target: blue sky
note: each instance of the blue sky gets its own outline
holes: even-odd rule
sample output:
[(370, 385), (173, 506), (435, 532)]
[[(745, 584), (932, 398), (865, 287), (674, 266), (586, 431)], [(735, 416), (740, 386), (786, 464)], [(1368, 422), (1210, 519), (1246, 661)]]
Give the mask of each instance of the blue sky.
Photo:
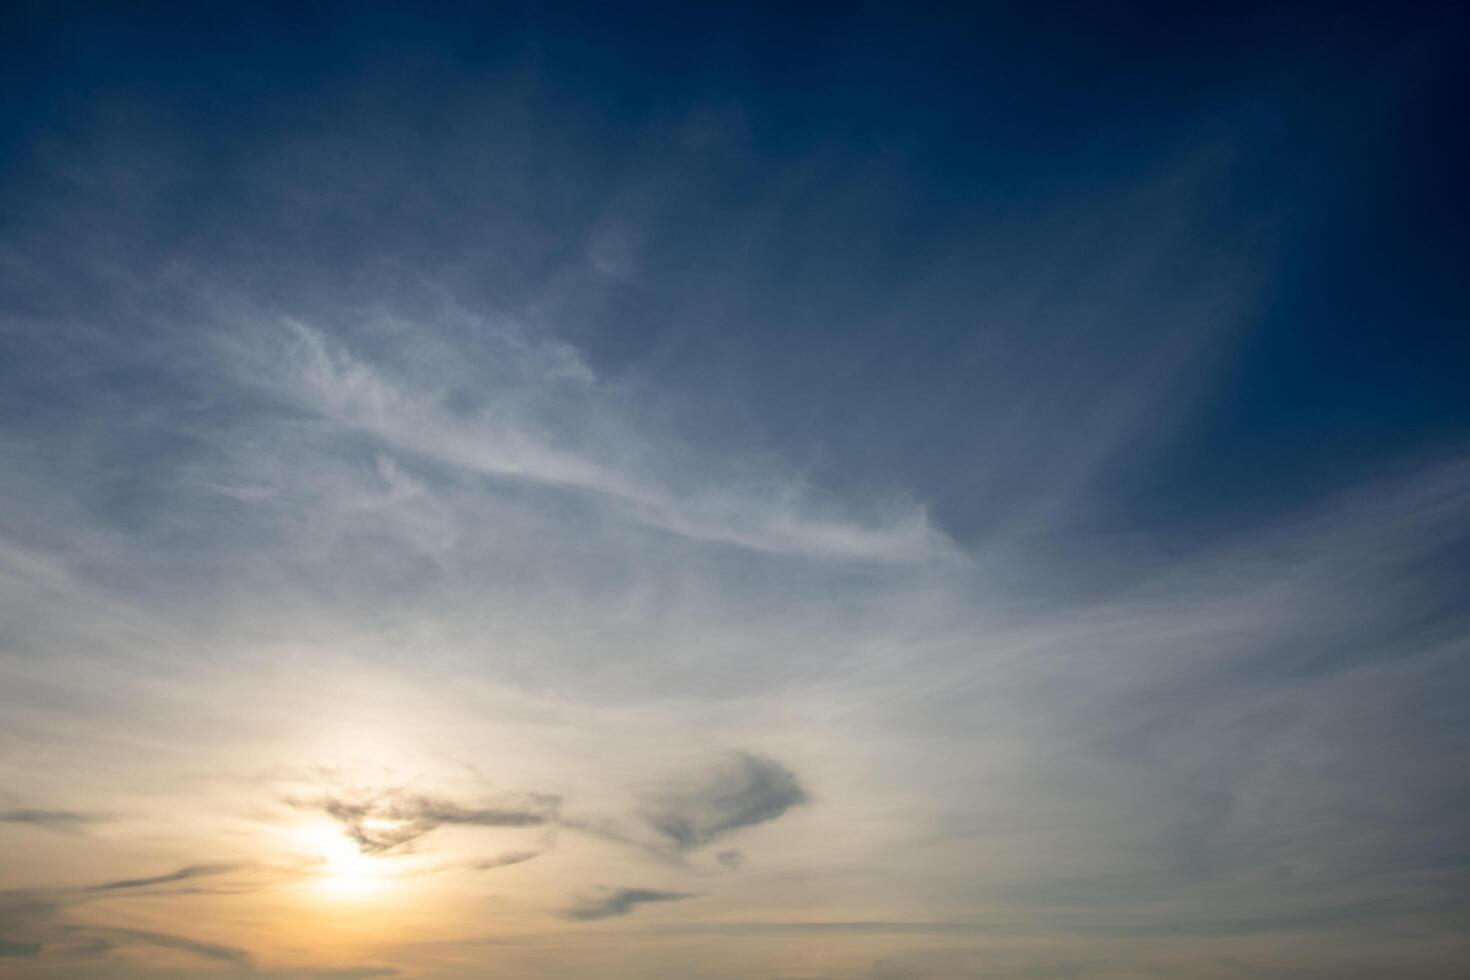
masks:
[(0, 584), (0, 977), (545, 977), (1455, 977), (1470, 954), (1455, 924), (1465, 913), (1466, 549), (1470, 533), (1470, 332), (1465, 329), (1466, 16), (1451, 5), (1019, 6), (594, 7), (20, 5), (0, 27)]

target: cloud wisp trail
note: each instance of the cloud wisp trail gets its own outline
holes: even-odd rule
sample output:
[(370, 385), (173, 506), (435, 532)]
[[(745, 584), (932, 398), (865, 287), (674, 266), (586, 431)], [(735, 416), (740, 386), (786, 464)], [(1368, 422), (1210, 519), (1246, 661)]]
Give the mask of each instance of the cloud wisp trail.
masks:
[(503, 804), (487, 807), (468, 807), (426, 795), (391, 790), (362, 797), (327, 797), (306, 801), (291, 801), (298, 807), (317, 809), (336, 820), (364, 854), (381, 855), (406, 850), (421, 838), (443, 825), (500, 828), (542, 827), (555, 822), (561, 802), (557, 796), (536, 795), (508, 800)]
[(697, 893), (669, 891), (643, 888), (620, 887), (609, 890), (604, 894), (583, 899), (560, 913), (565, 918), (573, 921), (587, 922), (620, 917), (630, 914), (642, 905), (656, 903), (677, 902), (697, 897)]

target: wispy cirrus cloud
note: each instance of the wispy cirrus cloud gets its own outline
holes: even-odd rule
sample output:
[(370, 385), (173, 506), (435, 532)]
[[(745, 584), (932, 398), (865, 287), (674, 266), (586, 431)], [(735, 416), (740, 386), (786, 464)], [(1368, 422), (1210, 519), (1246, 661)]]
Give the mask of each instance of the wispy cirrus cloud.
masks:
[[(307, 407), (347, 427), (374, 435), (392, 448), (480, 474), (515, 478), (597, 495), (631, 520), (694, 539), (779, 554), (881, 562), (920, 562), (959, 557), (955, 544), (933, 524), (923, 506), (905, 506), (889, 520), (865, 523), (811, 513), (798, 482), (771, 485), (770, 480), (739, 490), (705, 483), (696, 475), (681, 474), (677, 486), (660, 483), (655, 474), (667, 464), (653, 456), (639, 457), (638, 447), (647, 441), (633, 428), (597, 427), (613, 444), (589, 443), (567, 434), (586, 427), (588, 421), (617, 408), (606, 395), (589, 386), (590, 376), (577, 371), (532, 378), (530, 395), (535, 399), (547, 384), (575, 383), (585, 388), (582, 396), (568, 401), (585, 415), (570, 420), (527, 408), (526, 398), (506, 398), (478, 410), (452, 410), (454, 392), (434, 383), (414, 387), (352, 353), (318, 329), (292, 321), (287, 356), (274, 362), (272, 383)], [(528, 383), (520, 377), (512, 390)]]

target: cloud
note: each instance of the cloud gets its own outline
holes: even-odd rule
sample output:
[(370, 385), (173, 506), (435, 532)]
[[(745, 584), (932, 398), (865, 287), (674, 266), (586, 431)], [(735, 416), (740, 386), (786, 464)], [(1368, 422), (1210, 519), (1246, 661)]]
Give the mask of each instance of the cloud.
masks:
[(187, 953), (211, 960), (245, 966), (253, 962), (251, 955), (241, 948), (196, 940), (173, 934), (139, 929), (87, 926), (73, 928), (72, 932), (114, 941), (121, 945), (132, 944), (149, 945)]
[(553, 843), (549, 842), (538, 850), (528, 850), (512, 851), (482, 859), (444, 863), (418, 870), (411, 870), (403, 873), (407, 876), (429, 875), (455, 871), (484, 872), (525, 863), (542, 856), (552, 849)]
[[(114, 898), (143, 891), (154, 886), (233, 872), (241, 865), (190, 865), (167, 874), (144, 878), (119, 880), (74, 888), (22, 889), (0, 892), (0, 918), (12, 932), (12, 936), (0, 940), (0, 956), (31, 957), (45, 953), (48, 958), (92, 958), (120, 946), (153, 946), (182, 952), (219, 962), (248, 967), (254, 960), (245, 949), (155, 930), (69, 922), (66, 911), (71, 907), (105, 897)], [(28, 934), (23, 938), (15, 938), (16, 932)]]
[(674, 934), (698, 934), (702, 933), (732, 935), (786, 934), (913, 935), (973, 935), (997, 931), (995, 926), (972, 922), (934, 921), (886, 921), (882, 920), (840, 921), (821, 920), (817, 921), (741, 921), (685, 922), (669, 924), (658, 927), (659, 931)]
[(78, 827), (103, 821), (108, 818), (102, 814), (65, 810), (19, 808), (0, 812), (0, 823), (25, 824), (59, 830), (71, 830)]
[[(254, 962), (250, 953), (242, 948), (160, 930), (73, 922), (68, 913), (74, 907), (102, 899), (117, 901), (133, 896), (173, 895), (195, 891), (159, 887), (195, 879), (228, 875), (248, 869), (268, 872), (267, 883), (293, 877), (288, 874), (244, 864), (195, 864), (163, 874), (133, 879), (123, 879), (76, 887), (19, 889), (0, 893), (0, 918), (11, 934), (0, 941), (0, 955), (21, 956), (44, 956), (48, 962), (95, 958), (115, 949), (133, 946), (149, 946), (168, 949), (235, 966), (248, 967)], [(223, 892), (258, 889), (261, 883), (258, 879), (238, 889), (219, 889)]]
[(520, 851), (510, 852), (486, 859), (468, 862), (462, 867), (474, 871), (484, 871), (496, 869), (526, 862), (545, 854), (545, 850), (536, 850), (534, 851)]
[(633, 888), (616, 888), (601, 896), (584, 899), (561, 913), (564, 918), (575, 921), (591, 921), (623, 916), (629, 914), (642, 904), (677, 901), (697, 897), (698, 893), (680, 892)]
[(392, 791), (362, 798), (327, 797), (306, 803), (294, 801), (298, 806), (309, 806), (319, 809), (340, 823), (364, 854), (385, 854), (405, 847), (443, 825), (491, 827), (521, 827), (544, 826), (555, 820), (560, 804), (559, 797), (544, 794), (519, 797), (493, 807), (470, 808), (425, 795)]
[(695, 786), (667, 793), (645, 807), (641, 816), (660, 836), (667, 847), (677, 852), (693, 850), (742, 829), (777, 819), (793, 807), (807, 802), (808, 796), (795, 775), (781, 763), (768, 757), (745, 752), (732, 754)]
[[(882, 562), (910, 563), (959, 558), (956, 544), (932, 524), (926, 507), (904, 505), (878, 521), (860, 522), (816, 513), (805, 503), (799, 482), (775, 480), (739, 488), (690, 478), (658, 479), (650, 474), (668, 466), (658, 459), (637, 459), (638, 465), (602, 459), (606, 452), (568, 442), (558, 429), (587, 427), (590, 421), (562, 418), (560, 408), (551, 422), (528, 409), (500, 406), (467, 414), (450, 409), (453, 399), (442, 383), (408, 383), (332, 341), (323, 331), (294, 320), (287, 322), (293, 338), (284, 368), (276, 358), (266, 362), (287, 397), (350, 429), (372, 434), (397, 449), (475, 473), (514, 478), (596, 495), (629, 519), (689, 538), (775, 554)], [(613, 404), (600, 404), (594, 391), (589, 412), (620, 446), (620, 456), (641, 456), (636, 448), (646, 441), (630, 424), (606, 419), (617, 415)], [(550, 394), (545, 376), (534, 378), (529, 390), (544, 397)], [(502, 325), (490, 325), (490, 334), (509, 329)]]
[(242, 866), (237, 864), (203, 864), (184, 867), (172, 872), (158, 876), (134, 879), (126, 879), (90, 886), (89, 891), (102, 892), (144, 888), (204, 877), (223, 875), (239, 870)]
[(17, 942), (4, 939), (0, 939), (0, 958), (31, 958), (39, 955), (43, 947), (39, 942)]

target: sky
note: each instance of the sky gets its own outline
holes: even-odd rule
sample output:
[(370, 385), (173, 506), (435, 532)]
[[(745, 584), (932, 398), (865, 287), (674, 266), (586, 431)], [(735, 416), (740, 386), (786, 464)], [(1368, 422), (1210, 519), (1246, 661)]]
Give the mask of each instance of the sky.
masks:
[(1455, 4), (59, 4), (22, 1), (0, 18), (0, 980), (470, 980), (1028, 980), (1456, 978), (1470, 970), (1470, 710), (1470, 212), (1470, 14)]

